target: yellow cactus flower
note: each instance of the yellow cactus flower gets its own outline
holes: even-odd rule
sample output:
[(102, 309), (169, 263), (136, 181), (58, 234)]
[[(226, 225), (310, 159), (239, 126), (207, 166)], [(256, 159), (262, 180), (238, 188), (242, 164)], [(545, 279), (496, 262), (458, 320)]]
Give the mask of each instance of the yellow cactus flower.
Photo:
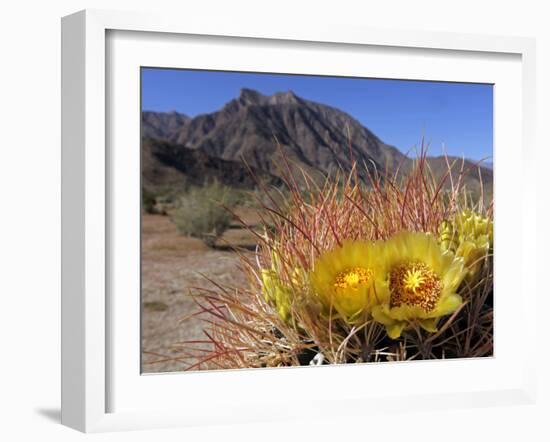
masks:
[(342, 245), (324, 253), (315, 262), (314, 269), (310, 275), (311, 284), (316, 294), (327, 309), (332, 306), (343, 319), (350, 323), (354, 323), (370, 312), (371, 307), (377, 302), (376, 296), (375, 275), (379, 270), (382, 262), (381, 257), (382, 251), (379, 243), (346, 240)]
[(291, 300), (292, 292), (290, 288), (283, 285), (280, 280), (276, 272), (272, 269), (262, 269), (261, 274), (262, 284), (262, 290), (265, 300), (274, 307), (281, 320), (288, 321), (291, 309)]
[(456, 215), (452, 221), (447, 220), (442, 222), (439, 227), (439, 240), (442, 250), (451, 252), (464, 259), (464, 264), (468, 271), (468, 277), (473, 279), (479, 272), (483, 264), (483, 260), (491, 248), (493, 243), (493, 223), (488, 217), (484, 217), (470, 210), (465, 210)]
[(281, 278), (281, 264), (277, 245), (274, 245), (271, 250), (271, 268), (261, 270), (262, 292), (265, 300), (274, 307), (280, 318), (284, 321), (288, 321), (290, 317), (292, 303), (295, 297), (294, 294), (295, 288), (299, 286), (301, 282), (299, 280), (303, 272), (299, 269), (294, 270), (290, 283), (285, 283)]
[(456, 310), (462, 304), (462, 298), (456, 292), (465, 275), (463, 260), (441, 250), (436, 238), (432, 234), (421, 232), (401, 232), (384, 243), (384, 258), (387, 272), (382, 276), (387, 282), (387, 292), (381, 296), (382, 302), (372, 308), (373, 319), (385, 326), (389, 337), (396, 340), (405, 328), (413, 322), (418, 323), (423, 329), (435, 333), (438, 320)]

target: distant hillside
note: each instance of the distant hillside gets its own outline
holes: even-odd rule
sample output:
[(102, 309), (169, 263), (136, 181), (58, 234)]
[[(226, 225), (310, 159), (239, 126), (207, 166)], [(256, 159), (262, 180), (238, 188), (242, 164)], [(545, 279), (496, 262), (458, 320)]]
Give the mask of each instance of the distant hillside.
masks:
[[(166, 113), (142, 112), (142, 131), (144, 150), (144, 182), (154, 185), (182, 180), (204, 179), (206, 175), (220, 176), (229, 185), (243, 186), (252, 185), (244, 176), (246, 172), (246, 164), (268, 181), (274, 183), (282, 176), (283, 160), (281, 153), (289, 160), (296, 175), (300, 176), (300, 168), (315, 178), (333, 174), (339, 169), (350, 170), (353, 159), (373, 170), (393, 172), (398, 169), (405, 171), (412, 167), (413, 161), (394, 147), (386, 144), (351, 116), (335, 108), (300, 98), (290, 91), (267, 96), (250, 89), (243, 89), (238, 97), (230, 101), (219, 111), (190, 118), (174, 112)], [(492, 170), (466, 160), (467, 184), (479, 188), (479, 175), (488, 188), (492, 188)], [(444, 157), (432, 157), (429, 162), (436, 175), (441, 176), (448, 169)], [(456, 164), (452, 171), (458, 173), (459, 168)]]
[[(491, 195), (493, 190), (493, 170), (485, 167), (481, 167), (481, 165), (468, 160), (463, 160), (462, 158), (437, 156), (439, 157), (428, 157), (428, 163), (435, 176), (439, 179), (448, 172), (451, 165), (453, 183), (456, 183), (462, 169), (463, 175), (462, 179), (467, 189), (476, 192), (480, 190), (480, 179), (483, 184), (485, 195)], [(447, 180), (447, 184), (444, 188), (449, 188), (451, 180)]]
[(187, 115), (174, 112), (164, 113), (148, 112), (142, 112), (142, 137), (158, 139), (171, 139), (170, 134), (175, 133), (190, 119)]
[(217, 181), (223, 184), (238, 188), (250, 189), (256, 186), (256, 178), (269, 185), (281, 186), (282, 182), (278, 177), (254, 168), (248, 169), (243, 163), (212, 157), (200, 150), (189, 149), (170, 142), (145, 137), (142, 141), (142, 177), (143, 185), (150, 190), (173, 189), (183, 189), (190, 185), (202, 185), (208, 182)]

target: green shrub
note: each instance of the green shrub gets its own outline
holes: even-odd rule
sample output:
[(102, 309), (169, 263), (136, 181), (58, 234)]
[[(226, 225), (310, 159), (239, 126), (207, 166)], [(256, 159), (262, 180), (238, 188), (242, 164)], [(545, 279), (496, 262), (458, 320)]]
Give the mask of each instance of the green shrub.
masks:
[(225, 207), (232, 207), (235, 203), (234, 196), (230, 190), (216, 182), (200, 187), (193, 188), (179, 198), (177, 202), (176, 208), (173, 219), (176, 225), (177, 229), (181, 234), (191, 236), (203, 240), (208, 246), (212, 247), (217, 239), (222, 235), (229, 226), (232, 218), (231, 214)]
[(142, 207), (145, 213), (152, 214), (156, 213), (156, 199), (155, 195), (151, 192), (144, 188), (142, 188)]

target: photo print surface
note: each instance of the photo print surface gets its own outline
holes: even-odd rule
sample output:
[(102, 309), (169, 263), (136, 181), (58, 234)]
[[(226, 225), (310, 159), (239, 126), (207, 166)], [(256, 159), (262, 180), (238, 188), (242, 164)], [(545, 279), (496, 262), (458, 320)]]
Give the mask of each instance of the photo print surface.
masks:
[(493, 85), (439, 82), (151, 68), (141, 68), (141, 364), (143, 373), (287, 367), (481, 357), (493, 356)]

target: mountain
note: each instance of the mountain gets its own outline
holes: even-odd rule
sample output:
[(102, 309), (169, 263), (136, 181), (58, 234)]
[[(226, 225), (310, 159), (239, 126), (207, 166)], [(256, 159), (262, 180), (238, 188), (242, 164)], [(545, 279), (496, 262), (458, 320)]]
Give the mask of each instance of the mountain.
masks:
[(142, 141), (142, 174), (143, 186), (150, 190), (172, 189), (182, 189), (190, 185), (202, 185), (206, 182), (216, 181), (222, 184), (238, 188), (250, 189), (256, 186), (256, 179), (268, 185), (281, 186), (282, 182), (279, 178), (256, 168), (249, 168), (240, 162), (213, 157), (198, 149), (189, 149), (183, 146), (166, 141), (145, 137)]
[[(484, 167), (483, 163), (475, 162), (456, 157), (435, 156), (437, 157), (427, 157), (427, 162), (437, 179), (439, 179), (448, 173), (449, 167), (451, 168), (453, 182), (456, 183), (462, 170), (462, 178), (465, 188), (476, 193), (480, 190), (480, 179), (483, 184), (484, 194), (490, 198), (486, 198), (486, 202), (490, 201), (493, 190), (493, 172), (492, 168)], [(450, 182), (448, 179), (445, 188), (450, 188)]]
[[(142, 112), (142, 134), (145, 138), (163, 141), (163, 149), (171, 152), (170, 160), (165, 154), (162, 159), (157, 152), (150, 152), (150, 160), (163, 164), (162, 172), (172, 176), (176, 173), (187, 175), (191, 172), (182, 162), (200, 158), (199, 164), (215, 160), (222, 160), (233, 165), (239, 178), (242, 168), (250, 167), (271, 182), (284, 175), (284, 161), (288, 160), (294, 175), (300, 176), (303, 169), (315, 179), (332, 174), (341, 169), (350, 170), (353, 159), (368, 167), (370, 171), (405, 171), (412, 167), (413, 161), (393, 146), (386, 144), (354, 118), (338, 109), (301, 98), (290, 91), (267, 96), (251, 89), (242, 89), (239, 96), (225, 104), (219, 111), (190, 118), (182, 114)], [(433, 157), (429, 161), (438, 176), (447, 168), (444, 158)], [(476, 164), (467, 161), (468, 180), (473, 182), (480, 180)], [(146, 181), (155, 182), (160, 175), (153, 176), (147, 168), (144, 172)], [(490, 169), (483, 168), (483, 180), (492, 181), (492, 173)], [(365, 176), (366, 172), (360, 167), (360, 172)], [(455, 165), (453, 173), (459, 170)]]
[(159, 139), (163, 139), (170, 138), (170, 134), (176, 133), (190, 118), (187, 115), (176, 112), (161, 113), (144, 111), (142, 114), (142, 136), (145, 137)]

